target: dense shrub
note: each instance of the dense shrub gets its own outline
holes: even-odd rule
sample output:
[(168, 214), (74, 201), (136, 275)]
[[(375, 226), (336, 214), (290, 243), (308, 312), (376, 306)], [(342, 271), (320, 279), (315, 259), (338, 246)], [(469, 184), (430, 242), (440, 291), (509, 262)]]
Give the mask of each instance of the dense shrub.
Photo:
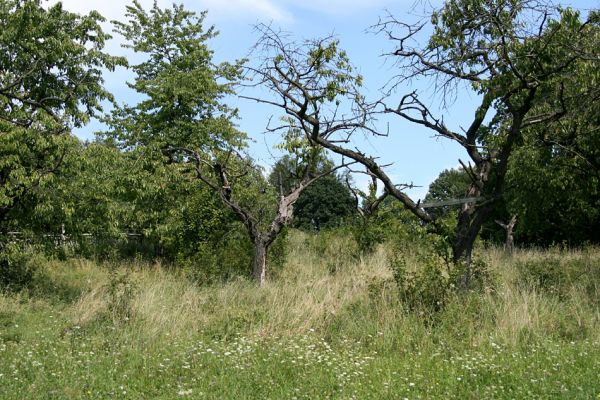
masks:
[(133, 319), (134, 315), (133, 301), (139, 289), (137, 283), (133, 281), (127, 272), (123, 273), (119, 272), (117, 267), (113, 267), (110, 272), (109, 281), (107, 285), (107, 297), (108, 315), (111, 321), (116, 325), (127, 323)]
[[(417, 268), (409, 268), (405, 259), (401, 256), (396, 256), (390, 261), (390, 265), (400, 298), (405, 307), (409, 311), (431, 316), (436, 313), (443, 310), (453, 297), (467, 292), (460, 282), (465, 270), (464, 265), (448, 263), (441, 256), (431, 255), (421, 259)], [(468, 291), (482, 291), (491, 289), (494, 285), (494, 279), (487, 266), (483, 261), (475, 260), (471, 262), (471, 282)]]
[(366, 254), (372, 253), (376, 249), (379, 244), (388, 243), (396, 247), (399, 245), (405, 245), (416, 241), (420, 242), (426, 234), (426, 229), (417, 218), (405, 209), (399, 202), (388, 199), (381, 204), (376, 212), (371, 215), (366, 215), (361, 218), (354, 219), (353, 224), (349, 224), (353, 236), (361, 253)]
[(317, 180), (302, 192), (295, 205), (293, 226), (305, 230), (319, 230), (339, 226), (343, 221), (356, 213), (355, 201), (346, 185), (335, 175), (327, 175)]
[[(234, 229), (224, 236), (220, 242), (201, 241), (196, 243), (196, 251), (192, 254), (182, 252), (176, 261), (176, 265), (183, 268), (191, 281), (200, 284), (208, 284), (227, 281), (242, 276), (250, 277), (253, 252), (253, 246), (246, 233), (240, 229)], [(283, 230), (269, 249), (268, 256), (268, 275), (276, 275), (284, 265), (287, 252), (287, 231)]]
[(0, 244), (0, 287), (9, 290), (18, 290), (28, 285), (33, 279), (36, 268), (36, 264), (31, 261), (30, 253), (25, 249), (23, 245), (14, 243), (8, 243), (4, 244)]
[(251, 271), (252, 250), (253, 252), (252, 244), (243, 231), (239, 230), (234, 230), (223, 237), (221, 243), (214, 243), (207, 241), (196, 242), (195, 253), (185, 252), (180, 253), (175, 263), (178, 267), (182, 267), (186, 272), (189, 279), (198, 284), (208, 284), (220, 281), (226, 281), (236, 276), (245, 275), (249, 275)]

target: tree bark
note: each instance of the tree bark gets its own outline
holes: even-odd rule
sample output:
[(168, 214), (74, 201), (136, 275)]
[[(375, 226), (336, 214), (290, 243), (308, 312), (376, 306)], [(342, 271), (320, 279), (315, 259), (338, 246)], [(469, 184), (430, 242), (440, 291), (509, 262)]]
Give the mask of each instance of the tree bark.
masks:
[(506, 237), (505, 241), (504, 250), (507, 255), (512, 255), (514, 248), (514, 235), (513, 231), (517, 221), (517, 216), (515, 213), (507, 224), (505, 224), (500, 221), (496, 220), (496, 223), (500, 225), (506, 232)]
[(506, 228), (506, 234), (505, 251), (511, 256), (514, 250), (514, 233), (513, 235), (514, 228), (516, 224), (516, 220), (517, 216), (513, 215)]
[(461, 278), (460, 284), (466, 288), (470, 287), (473, 274), (471, 262), (472, 260), (472, 253), (475, 241), (484, 223), (491, 211), (492, 207), (492, 203), (488, 203), (483, 205), (478, 205), (470, 203), (464, 205), (459, 213), (457, 226), (452, 246), (454, 263), (464, 265), (465, 270)]
[(263, 286), (266, 281), (267, 257), (269, 245), (263, 240), (259, 239), (254, 241), (254, 250), (252, 266), (253, 264), (253, 279), (257, 282), (259, 286)]

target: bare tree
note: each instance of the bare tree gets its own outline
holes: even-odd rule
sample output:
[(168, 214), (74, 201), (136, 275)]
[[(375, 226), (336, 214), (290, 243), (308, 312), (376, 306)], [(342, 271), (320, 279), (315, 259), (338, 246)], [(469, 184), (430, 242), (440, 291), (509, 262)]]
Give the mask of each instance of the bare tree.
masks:
[(282, 125), (266, 127), (268, 131), (276, 132), (293, 128), (301, 131), (311, 143), (322, 147), (346, 158), (362, 164), (367, 168), (369, 174), (383, 183), (385, 193), (395, 197), (424, 221), (433, 222), (432, 218), (402, 191), (415, 186), (411, 184), (396, 184), (384, 171), (385, 165), (380, 165), (376, 159), (355, 148), (350, 148), (353, 135), (363, 133), (381, 136), (387, 136), (375, 128), (373, 116), (377, 104), (368, 104), (360, 92), (362, 77), (355, 72), (345, 52), (339, 49), (337, 40), (329, 37), (295, 43), (267, 26), (262, 25), (257, 28), (261, 34), (261, 38), (255, 47), (261, 52), (262, 63), (255, 67), (249, 67), (254, 79), (253, 85), (267, 87), (276, 98), (247, 95), (242, 97), (277, 107), (289, 116)]
[(494, 221), (505, 230), (506, 234), (504, 249), (507, 254), (510, 255), (513, 253), (514, 247), (514, 235), (513, 231), (517, 221), (517, 216), (515, 213), (511, 218), (506, 224), (498, 220)]
[[(343, 163), (338, 166), (321, 173), (313, 174), (311, 164), (306, 162), (301, 175), (288, 192), (270, 193), (274, 188), (264, 187), (258, 197), (244, 203), (240, 199), (247, 190), (248, 182), (256, 183), (261, 180), (259, 172), (251, 161), (232, 150), (216, 153), (212, 157), (195, 150), (186, 148), (170, 148), (171, 153), (183, 155), (193, 167), (196, 177), (217, 194), (225, 206), (232, 210), (244, 225), (253, 245), (252, 274), (257, 283), (262, 286), (266, 280), (268, 251), (285, 226), (292, 222), (294, 211), (294, 205), (303, 191), (318, 179), (348, 165)], [(268, 201), (276, 196), (276, 202)], [(274, 211), (268, 209), (274, 205)]]
[[(584, 38), (592, 32), (591, 21), (581, 21), (578, 14), (568, 10), (559, 11), (541, 1), (526, 0), (512, 1), (458, 1), (446, 2), (440, 10), (432, 12), (430, 22), (406, 24), (390, 15), (376, 26), (376, 30), (387, 35), (397, 46), (390, 56), (396, 59), (400, 73), (391, 81), (384, 100), (367, 103), (359, 91), (363, 78), (354, 72), (346, 54), (332, 37), (295, 43), (266, 26), (258, 27), (262, 35), (257, 47), (262, 53), (263, 63), (253, 69), (257, 84), (265, 86), (275, 94), (275, 99), (247, 96), (255, 100), (278, 107), (292, 119), (311, 142), (362, 164), (382, 182), (387, 194), (396, 198), (423, 222), (435, 224), (434, 218), (404, 193), (407, 184), (395, 184), (378, 161), (352, 146), (351, 138), (359, 133), (387, 135), (376, 128), (374, 118), (379, 113), (392, 114), (429, 129), (439, 136), (454, 141), (464, 148), (470, 160), (460, 162), (472, 181), (466, 197), (480, 200), (464, 204), (459, 213), (457, 227), (452, 243), (454, 262), (466, 264), (463, 284), (469, 287), (471, 277), (470, 262), (475, 239), (505, 190), (505, 178), (511, 153), (520, 143), (523, 134), (528, 128), (560, 119), (567, 113), (563, 85), (574, 64), (585, 56)], [(457, 88), (473, 90), (481, 99), (465, 129), (452, 129), (413, 91), (402, 96), (397, 106), (390, 106), (390, 99), (402, 86), (413, 79), (432, 79), (444, 105), (450, 102)], [(423, 46), (418, 39), (429, 23), (434, 32)]]

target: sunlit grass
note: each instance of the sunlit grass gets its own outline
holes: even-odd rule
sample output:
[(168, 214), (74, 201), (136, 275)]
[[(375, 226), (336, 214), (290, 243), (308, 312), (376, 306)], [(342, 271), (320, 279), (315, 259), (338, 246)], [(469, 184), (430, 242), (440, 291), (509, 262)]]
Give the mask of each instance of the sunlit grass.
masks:
[(498, 248), (479, 251), (498, 278), (493, 290), (456, 296), (434, 319), (403, 310), (383, 247), (371, 256), (353, 256), (348, 238), (332, 239), (325, 247), (310, 237), (293, 232), (286, 266), (277, 272), (263, 289), (244, 279), (202, 287), (192, 284), (181, 271), (174, 271), (157, 264), (100, 265), (87, 261), (48, 262), (31, 291), (0, 295), (0, 399), (124, 398), (145, 399), (207, 398), (211, 399), (420, 398), (572, 398), (591, 399), (600, 394), (600, 313), (590, 294), (577, 284), (567, 287), (564, 296), (519, 281), (518, 262), (535, 261), (552, 255), (577, 262), (599, 263), (599, 250), (559, 252), (519, 251), (510, 260)]

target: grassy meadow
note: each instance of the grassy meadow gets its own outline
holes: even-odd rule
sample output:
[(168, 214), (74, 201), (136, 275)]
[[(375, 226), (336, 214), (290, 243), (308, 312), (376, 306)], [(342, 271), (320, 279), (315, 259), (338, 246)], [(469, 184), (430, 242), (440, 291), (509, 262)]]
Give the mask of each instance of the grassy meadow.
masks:
[[(481, 249), (477, 252), (489, 267), (490, 283), (473, 292), (452, 292), (433, 308), (407, 303), (409, 297), (400, 295), (391, 262), (395, 255), (384, 245), (368, 256), (355, 256), (351, 239), (309, 235), (291, 231), (286, 265), (274, 271), (266, 286), (259, 289), (247, 279), (201, 286), (192, 283), (185, 272), (140, 261), (117, 265), (84, 260), (46, 261), (30, 289), (0, 295), (0, 399), (479, 399), (600, 399), (600, 250), (560, 251), (518, 250), (511, 259), (499, 249)], [(423, 262), (418, 250), (403, 249), (404, 266), (418, 270)]]

